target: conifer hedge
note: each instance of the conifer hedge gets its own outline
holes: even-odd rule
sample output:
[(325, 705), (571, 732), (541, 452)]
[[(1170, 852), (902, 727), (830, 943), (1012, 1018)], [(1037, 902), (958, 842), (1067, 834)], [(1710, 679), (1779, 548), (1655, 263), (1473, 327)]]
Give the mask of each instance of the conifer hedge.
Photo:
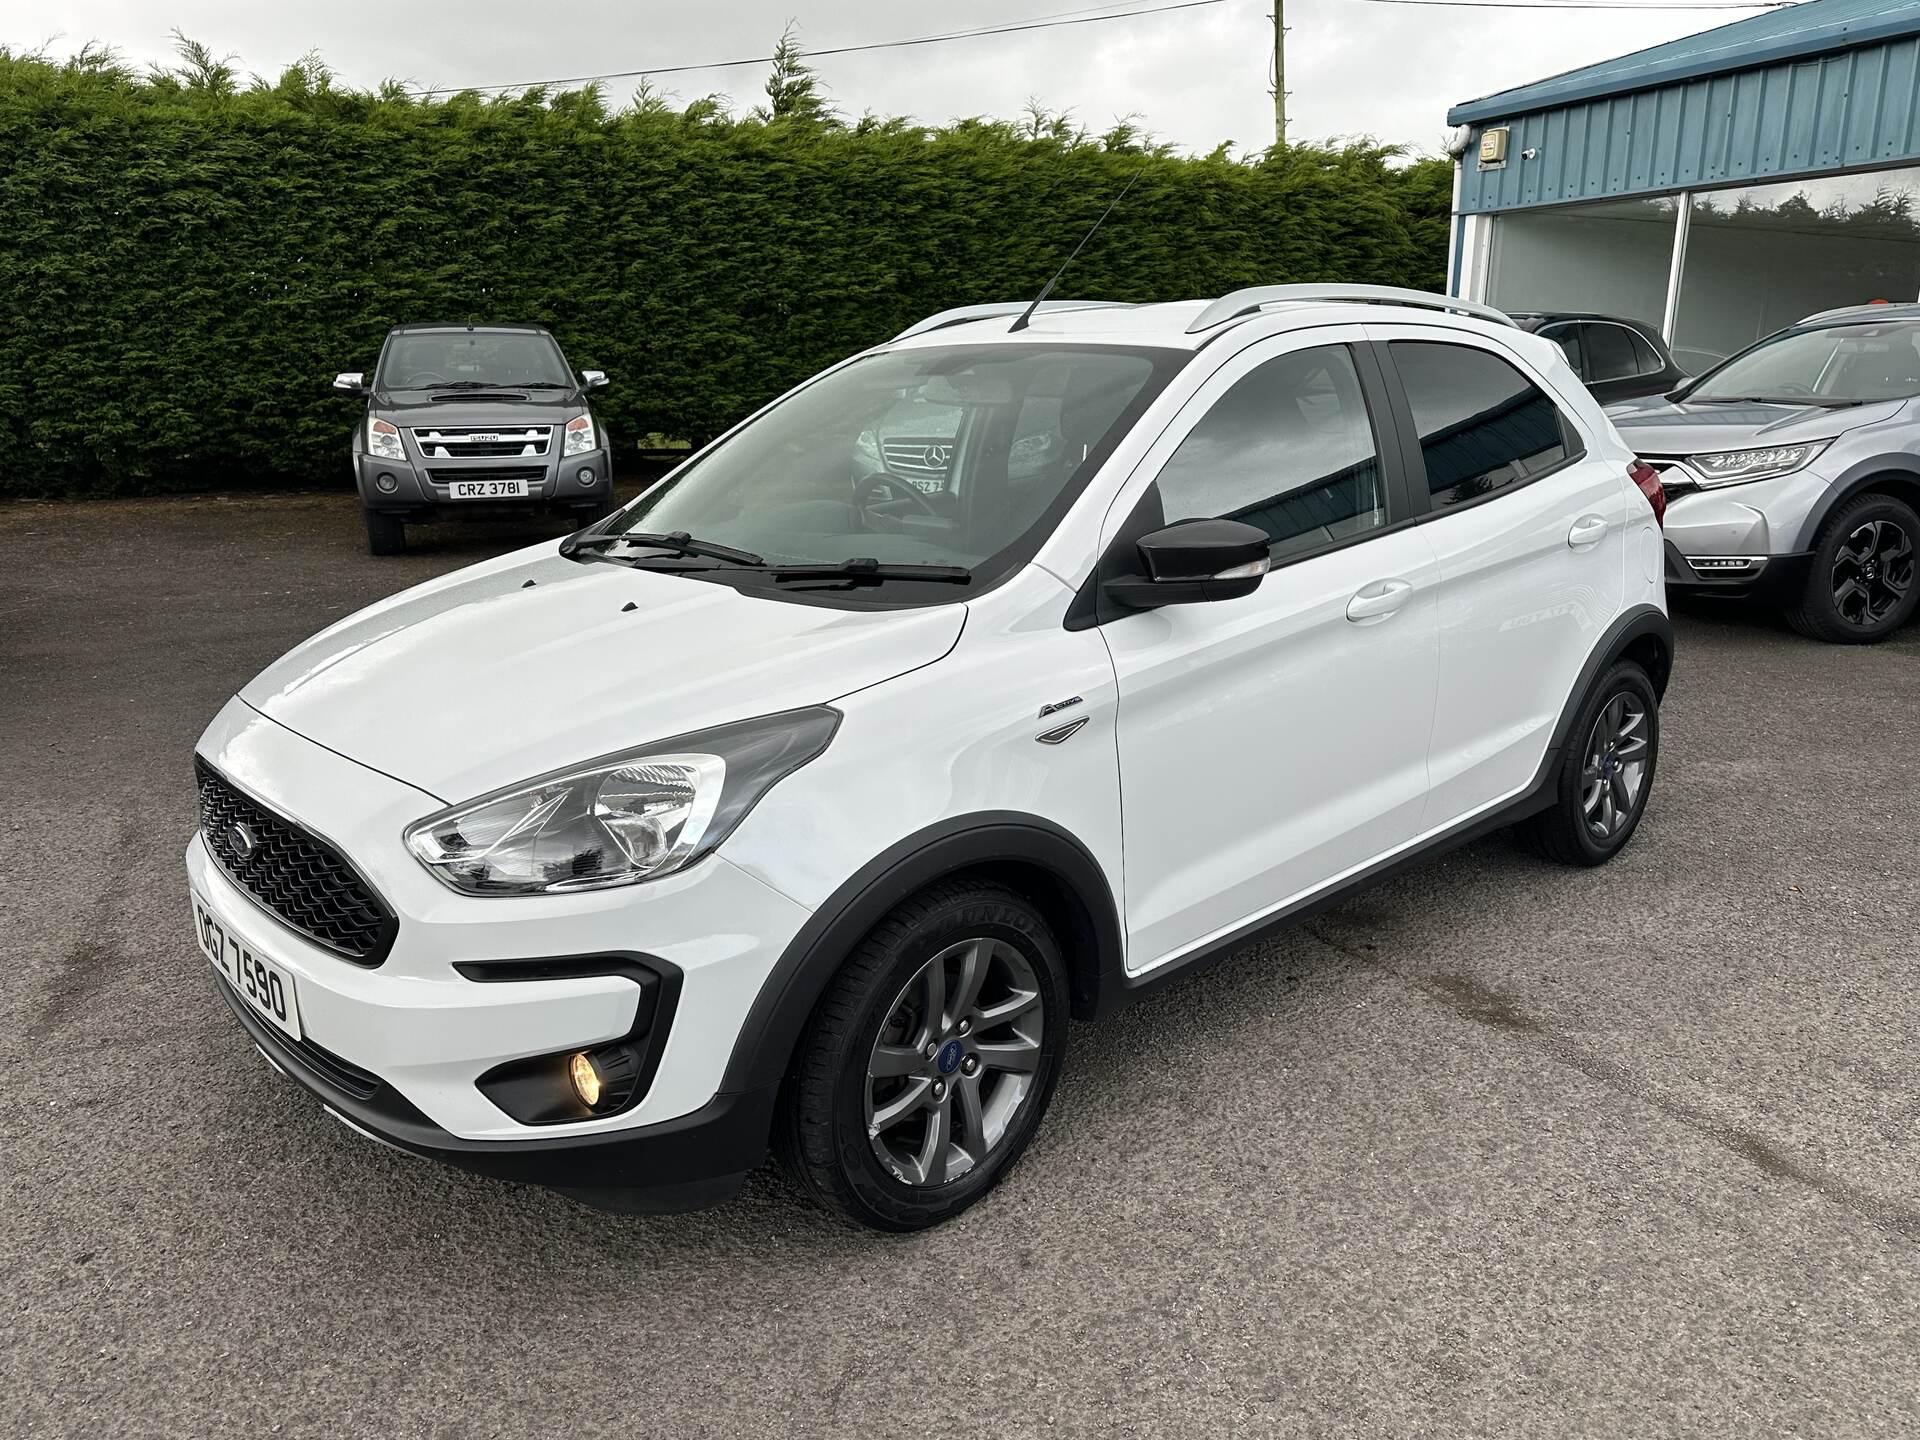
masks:
[(577, 366), (604, 368), (615, 380), (599, 402), (617, 436), (707, 437), (796, 380), (940, 307), (1033, 294), (1129, 175), (1141, 178), (1057, 292), (1137, 301), (1214, 294), (1248, 283), (1339, 279), (1438, 288), (1442, 282), (1450, 175), (1437, 161), (1399, 167), (1384, 147), (1286, 148), (1247, 160), (1172, 155), (1124, 127), (1096, 139), (1056, 122), (842, 123), (813, 111), (734, 118), (708, 100), (677, 110), (644, 93), (616, 112), (594, 91), (430, 100), (338, 90), (314, 61), (243, 90), (223, 67), (136, 76), (97, 54), (62, 64), (0, 52), (0, 496), (185, 490), (253, 483), (346, 482), (345, 445), (357, 408), (327, 388), (336, 370), (370, 368), (386, 328), (403, 320), (532, 321), (552, 327)]

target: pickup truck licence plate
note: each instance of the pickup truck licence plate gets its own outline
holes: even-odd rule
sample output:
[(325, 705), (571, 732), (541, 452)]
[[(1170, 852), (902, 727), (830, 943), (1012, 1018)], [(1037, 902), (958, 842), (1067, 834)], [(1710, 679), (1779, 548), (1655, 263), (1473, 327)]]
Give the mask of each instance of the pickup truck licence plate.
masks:
[(501, 479), (497, 480), (466, 480), (450, 482), (450, 498), (456, 500), (510, 498), (525, 498), (529, 495), (528, 482), (523, 479)]

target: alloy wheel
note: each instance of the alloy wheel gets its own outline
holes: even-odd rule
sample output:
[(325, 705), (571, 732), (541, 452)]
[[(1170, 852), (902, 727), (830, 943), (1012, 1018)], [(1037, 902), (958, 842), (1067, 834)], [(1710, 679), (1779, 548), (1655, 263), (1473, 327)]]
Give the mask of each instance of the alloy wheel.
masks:
[(1651, 754), (1647, 709), (1638, 696), (1625, 690), (1613, 696), (1600, 710), (1588, 739), (1582, 777), (1582, 808), (1584, 821), (1593, 839), (1603, 844), (1614, 839), (1631, 821), (1645, 783)]
[(873, 1154), (895, 1179), (914, 1187), (943, 1186), (981, 1165), (1008, 1134), (1038, 1085), (1045, 1017), (1040, 984), (1032, 964), (1011, 943), (976, 936), (945, 947), (909, 979), (889, 1009), (867, 1064), (866, 1123)]
[(1872, 628), (1885, 619), (1903, 600), (1914, 579), (1914, 543), (1902, 525), (1888, 520), (1870, 520), (1855, 529), (1841, 543), (1834, 557), (1831, 579), (1835, 609), (1842, 621), (1857, 628)]

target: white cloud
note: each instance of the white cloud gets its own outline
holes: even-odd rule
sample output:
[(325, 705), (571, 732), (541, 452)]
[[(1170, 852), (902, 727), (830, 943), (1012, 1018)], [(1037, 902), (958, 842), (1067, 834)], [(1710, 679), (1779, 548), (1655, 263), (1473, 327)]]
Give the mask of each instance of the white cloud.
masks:
[[(766, 54), (789, 18), (799, 19), (803, 44), (817, 47), (921, 35), (1083, 8), (1093, 0), (976, 0), (964, 6), (908, 0), (883, 5), (855, 0), (738, 0), (671, 6), (657, 0), (578, 0), (551, 8), (504, 0), (399, 5), (342, 0), (324, 5), (263, 0), (63, 0), (56, 11), (33, 0), (0, 0), (0, 42), (20, 50), (47, 42), (59, 56), (92, 39), (112, 46), (135, 63), (169, 60), (172, 26), (238, 60), (243, 70), (270, 74), (315, 49), (349, 83), (366, 87), (393, 76), (448, 88)], [(936, 123), (961, 115), (1015, 116), (1031, 97), (1099, 132), (1130, 112), (1164, 141), (1202, 152), (1227, 139), (1254, 150), (1272, 140), (1270, 0), (1227, 0), (1204, 9), (816, 61), (836, 104), (846, 113), (904, 114)], [(1570, 12), (1415, 7), (1354, 0), (1291, 0), (1288, 56), (1291, 128), (1296, 139), (1367, 134), (1437, 152), (1451, 104), (1739, 17), (1709, 12)], [(685, 99), (717, 90), (733, 95), (742, 110), (758, 101), (766, 69), (753, 67), (678, 74), (658, 82)], [(620, 81), (611, 93), (624, 99), (631, 82)]]

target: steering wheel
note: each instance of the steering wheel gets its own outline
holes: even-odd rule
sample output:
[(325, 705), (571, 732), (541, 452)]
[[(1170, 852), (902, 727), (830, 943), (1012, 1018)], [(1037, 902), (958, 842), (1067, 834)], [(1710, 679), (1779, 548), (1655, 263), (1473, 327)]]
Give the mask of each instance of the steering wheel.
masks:
[(1811, 386), (1799, 382), (1783, 381), (1776, 386), (1782, 393), (1793, 394), (1803, 394), (1811, 396), (1815, 393)]
[(435, 382), (445, 384), (451, 383), (448, 378), (436, 371), (418, 371), (409, 376), (409, 388), (417, 387), (418, 382), (424, 381)]
[(919, 488), (888, 472), (871, 472), (856, 482), (854, 488), (854, 504), (863, 514), (868, 512), (880, 490), (890, 490), (895, 494), (912, 500), (923, 513), (935, 519), (945, 519)]

